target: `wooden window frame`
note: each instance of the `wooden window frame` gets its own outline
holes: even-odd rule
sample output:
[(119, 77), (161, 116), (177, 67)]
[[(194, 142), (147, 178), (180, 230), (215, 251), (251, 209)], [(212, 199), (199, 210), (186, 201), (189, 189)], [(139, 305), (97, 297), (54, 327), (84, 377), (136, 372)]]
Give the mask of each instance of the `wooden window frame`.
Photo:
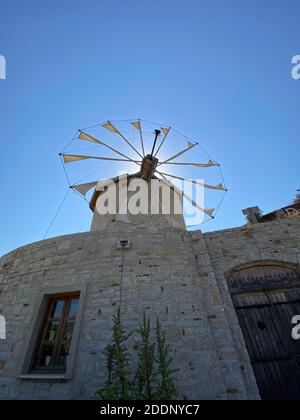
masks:
[[(64, 343), (63, 336), (67, 322), (72, 321), (76, 322), (76, 316), (70, 316), (69, 313), (72, 300), (76, 300), (80, 301), (80, 292), (75, 293), (65, 294), (59, 294), (48, 296), (47, 308), (44, 315), (44, 319), (34, 353), (32, 358), (30, 372), (35, 373), (65, 373), (67, 368), (68, 367), (60, 367), (57, 361), (60, 353), (61, 348)], [(38, 362), (41, 358), (43, 348), (47, 345), (53, 347), (54, 367), (43, 367), (38, 364)], [(59, 327), (57, 333), (57, 338), (52, 342), (46, 340), (47, 328), (50, 322), (59, 322)], [(53, 304), (58, 301), (64, 301), (64, 303), (61, 316), (57, 317), (51, 317), (51, 313), (53, 310)], [(72, 343), (74, 328), (73, 328), (71, 341)]]
[[(80, 285), (73, 284), (75, 285), (44, 289), (44, 291), (37, 294), (33, 303), (34, 310), (26, 337), (28, 337), (26, 342), (22, 344), (24, 346), (25, 350), (20, 359), (19, 370), (19, 379), (26, 380), (71, 380), (73, 377), (81, 326), (85, 305), (88, 284)], [(32, 363), (39, 337), (41, 333), (47, 309), (49, 302), (49, 298), (59, 295), (60, 296), (64, 294), (68, 295), (73, 294), (80, 294), (78, 309), (72, 337), (69, 356), (66, 371), (54, 372), (56, 371), (32, 371)]]

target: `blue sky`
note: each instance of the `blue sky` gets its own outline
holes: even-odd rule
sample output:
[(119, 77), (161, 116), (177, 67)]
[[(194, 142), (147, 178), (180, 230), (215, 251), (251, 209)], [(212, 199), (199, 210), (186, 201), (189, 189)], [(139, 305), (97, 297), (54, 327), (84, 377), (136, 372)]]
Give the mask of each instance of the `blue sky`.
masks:
[[(241, 209), (258, 204), (266, 212), (290, 203), (299, 184), (299, 149), (300, 127), (299, 120), (300, 82), (291, 78), (291, 58), (300, 52), (300, 3), (296, 0), (286, 2), (274, 0), (162, 0), (143, 1), (127, 0), (77, 0), (27, 1), (3, 0), (1, 4), (0, 53), (7, 59), (7, 80), (0, 80), (0, 125), (1, 141), (0, 164), (1, 187), (0, 226), (0, 255), (26, 243), (42, 239), (67, 189), (63, 168), (57, 155), (77, 130), (110, 119), (128, 119), (138, 117), (152, 121), (165, 122), (202, 144), (223, 167), (224, 175), (230, 190), (216, 220), (203, 226), (203, 230), (214, 230), (241, 225), (244, 221)], [(88, 230), (92, 218), (87, 203), (76, 195), (70, 194), (49, 234), (53, 236)]]

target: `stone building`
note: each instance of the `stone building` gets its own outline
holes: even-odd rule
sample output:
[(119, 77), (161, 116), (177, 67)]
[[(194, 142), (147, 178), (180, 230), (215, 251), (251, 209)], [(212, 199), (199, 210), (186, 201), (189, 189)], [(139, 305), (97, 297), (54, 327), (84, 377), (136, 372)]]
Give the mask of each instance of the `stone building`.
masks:
[[(142, 217), (125, 220), (121, 217), (101, 216), (95, 212), (91, 231), (49, 239), (20, 248), (0, 258), (0, 313), (6, 319), (6, 340), (0, 340), (0, 399), (94, 399), (97, 388), (103, 383), (105, 362), (103, 352), (111, 337), (112, 317), (121, 302), (123, 320), (126, 327), (132, 329), (138, 326), (144, 310), (155, 319), (158, 315), (167, 333), (168, 341), (172, 349), (175, 366), (181, 370), (176, 380), (180, 399), (219, 400), (281, 399), (299, 398), (300, 362), (300, 343), (291, 337), (293, 315), (300, 315), (300, 220), (297, 209), (290, 211), (283, 210), (273, 217), (262, 219), (258, 208), (245, 211), (249, 221), (245, 226), (216, 232), (186, 231), (183, 219), (175, 221), (163, 215)], [(99, 195), (96, 191), (90, 206), (94, 210)], [(138, 344), (133, 340), (130, 345), (134, 354)]]

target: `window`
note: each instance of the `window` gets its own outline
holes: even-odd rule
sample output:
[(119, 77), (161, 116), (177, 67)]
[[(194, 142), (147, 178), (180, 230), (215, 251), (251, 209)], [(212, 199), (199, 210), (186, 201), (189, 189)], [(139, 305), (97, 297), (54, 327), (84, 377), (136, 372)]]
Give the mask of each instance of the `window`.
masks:
[(79, 303), (80, 293), (67, 294), (48, 296), (46, 313), (38, 339), (32, 360), (30, 369), (32, 373), (65, 373), (67, 368), (68, 360)]

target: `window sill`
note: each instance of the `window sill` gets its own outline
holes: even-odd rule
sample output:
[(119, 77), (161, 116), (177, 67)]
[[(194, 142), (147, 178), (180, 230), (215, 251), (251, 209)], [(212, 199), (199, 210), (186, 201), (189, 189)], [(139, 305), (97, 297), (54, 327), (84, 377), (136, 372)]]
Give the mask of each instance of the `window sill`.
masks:
[(71, 379), (65, 374), (25, 374), (19, 376), (19, 379), (26, 380), (55, 380), (62, 380), (66, 381), (69, 379)]

